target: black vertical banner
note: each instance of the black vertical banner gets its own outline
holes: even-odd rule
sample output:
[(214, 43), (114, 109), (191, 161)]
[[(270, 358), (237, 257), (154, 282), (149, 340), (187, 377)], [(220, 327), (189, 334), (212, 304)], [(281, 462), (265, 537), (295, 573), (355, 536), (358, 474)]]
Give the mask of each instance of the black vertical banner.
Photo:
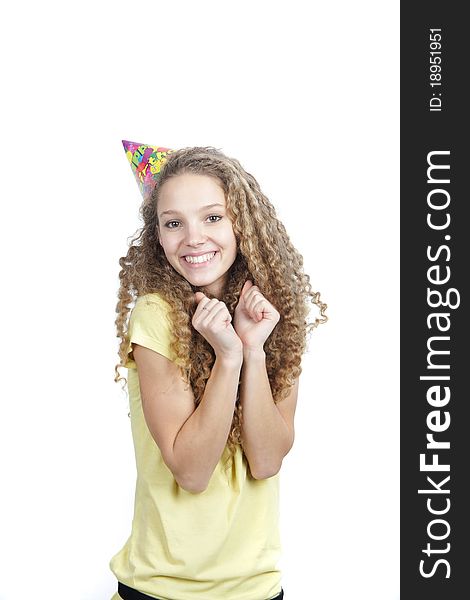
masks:
[(470, 424), (469, 411), (470, 399), (466, 378), (470, 373), (469, 331), (468, 320), (470, 265), (470, 196), (467, 182), (470, 171), (468, 101), (466, 97), (470, 37), (463, 11), (464, 3), (428, 1), (401, 3), (401, 257), (401, 503), (401, 600), (450, 600), (470, 597)]

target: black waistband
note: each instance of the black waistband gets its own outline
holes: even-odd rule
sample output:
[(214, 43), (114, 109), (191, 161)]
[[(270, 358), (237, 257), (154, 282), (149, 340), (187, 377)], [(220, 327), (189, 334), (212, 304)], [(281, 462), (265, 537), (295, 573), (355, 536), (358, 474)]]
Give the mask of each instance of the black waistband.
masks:
[[(159, 600), (159, 599), (147, 595), (132, 588), (131, 588), (120, 582), (118, 582), (118, 593), (120, 597), (124, 600)], [(282, 587), (280, 594), (271, 600), (283, 600), (284, 596)]]
[(124, 600), (160, 600), (153, 597), (149, 596), (132, 588), (127, 586), (119, 581), (118, 583), (118, 593), (120, 597)]

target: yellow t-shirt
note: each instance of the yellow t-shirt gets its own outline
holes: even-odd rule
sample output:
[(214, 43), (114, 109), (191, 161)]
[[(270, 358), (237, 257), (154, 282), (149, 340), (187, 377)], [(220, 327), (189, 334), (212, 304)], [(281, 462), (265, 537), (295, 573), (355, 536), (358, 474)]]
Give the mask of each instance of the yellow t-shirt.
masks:
[[(147, 426), (142, 410), (137, 370), (131, 354), (127, 363), (131, 424), (135, 453), (137, 473), (132, 531), (124, 546), (111, 560), (109, 565), (117, 580), (150, 596), (165, 600), (263, 600), (273, 598), (281, 592), (281, 572), (276, 566), (281, 554), (279, 530), (279, 474), (265, 480), (257, 480), (252, 477), (244, 453), (239, 445), (235, 457), (225, 464), (229, 452), (226, 447), (205, 491), (198, 494), (187, 492), (177, 484)], [(173, 360), (169, 347), (172, 334), (171, 323), (167, 315), (169, 306), (157, 293), (138, 297), (130, 318), (128, 352), (132, 351), (133, 342), (149, 348)]]

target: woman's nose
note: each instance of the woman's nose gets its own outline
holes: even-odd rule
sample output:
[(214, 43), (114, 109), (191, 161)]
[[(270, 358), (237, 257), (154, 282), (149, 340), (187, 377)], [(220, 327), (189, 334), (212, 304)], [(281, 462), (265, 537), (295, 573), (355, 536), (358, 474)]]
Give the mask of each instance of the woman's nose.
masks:
[(186, 244), (190, 246), (196, 246), (200, 244), (205, 242), (206, 238), (201, 226), (196, 224), (192, 225), (188, 225), (186, 229), (186, 233), (185, 240)]

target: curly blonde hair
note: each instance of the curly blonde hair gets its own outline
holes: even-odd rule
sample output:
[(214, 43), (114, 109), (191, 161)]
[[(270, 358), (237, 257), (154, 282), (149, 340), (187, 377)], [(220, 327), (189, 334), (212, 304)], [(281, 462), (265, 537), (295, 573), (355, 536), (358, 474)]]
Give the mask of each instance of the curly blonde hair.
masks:
[[(194, 295), (200, 288), (193, 286), (170, 265), (159, 242), (159, 225), (157, 211), (160, 191), (168, 179), (186, 173), (204, 175), (216, 178), (224, 191), (228, 215), (232, 224), (237, 243), (237, 256), (229, 272), (221, 297), (232, 317), (243, 285), (249, 278), (280, 313), (280, 320), (264, 344), (267, 371), (274, 401), (279, 402), (287, 396), (295, 380), (301, 373), (301, 358), (306, 348), (307, 334), (320, 323), (326, 322), (326, 305), (320, 299), (320, 293), (312, 291), (309, 276), (303, 272), (303, 258), (291, 243), (284, 226), (277, 217), (274, 207), (263, 193), (254, 177), (245, 171), (237, 159), (227, 157), (218, 149), (211, 147), (192, 147), (180, 149), (169, 154), (151, 194), (142, 203), (139, 213), (144, 225), (130, 239), (127, 255), (118, 259), (121, 267), (116, 320), (120, 362), (115, 367), (115, 381), (126, 380), (118, 371), (126, 364), (128, 343), (128, 318), (131, 306), (138, 296), (157, 292), (172, 307), (169, 316), (173, 324), (173, 337), (171, 349), (177, 358), (182, 377), (192, 387), (196, 407), (201, 400), (215, 360), (214, 349), (192, 325), (192, 318), (197, 306)], [(227, 443), (232, 456), (237, 445), (241, 445), (242, 409), (238, 390), (235, 410)], [(311, 323), (307, 322), (311, 302), (318, 306), (320, 315)]]

